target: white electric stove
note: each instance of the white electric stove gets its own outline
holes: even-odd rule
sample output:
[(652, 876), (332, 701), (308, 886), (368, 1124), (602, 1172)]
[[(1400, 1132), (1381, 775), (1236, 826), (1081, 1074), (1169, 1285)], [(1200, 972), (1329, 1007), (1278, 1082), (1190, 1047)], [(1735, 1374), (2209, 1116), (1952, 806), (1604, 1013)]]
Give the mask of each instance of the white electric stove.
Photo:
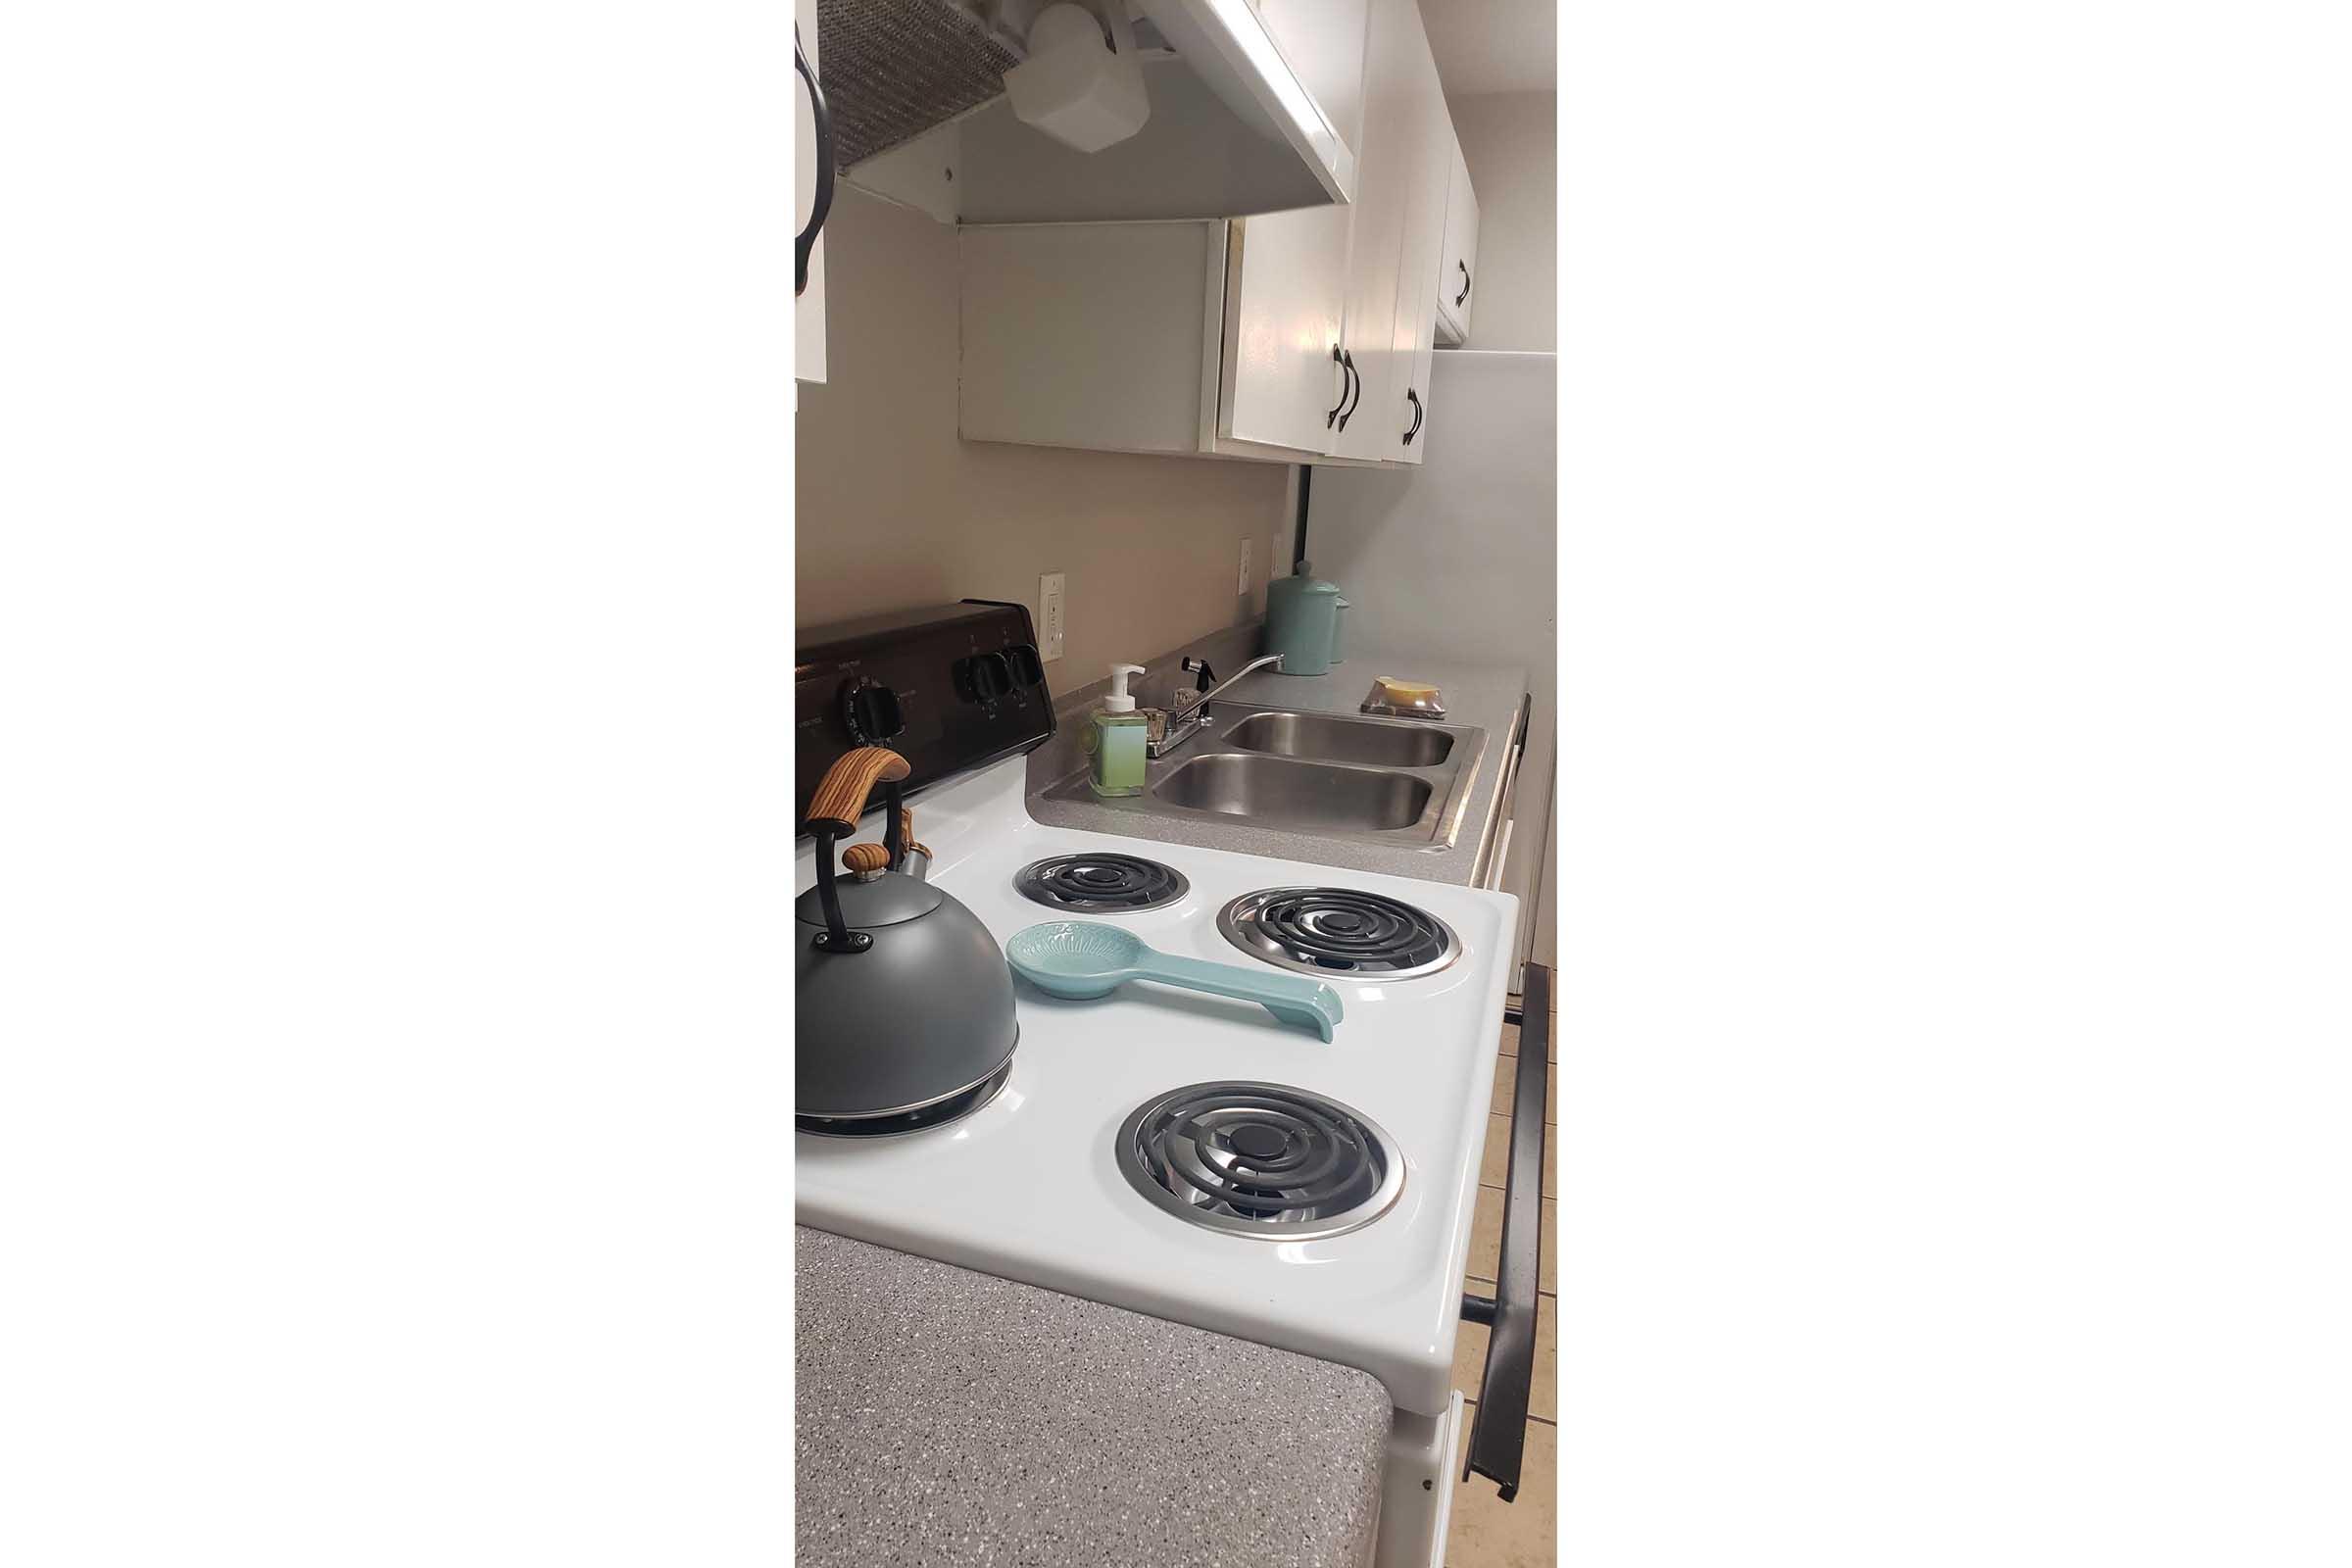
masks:
[[(1516, 899), (1481, 890), (1036, 824), (1024, 809), (1026, 760), (1017, 755), (935, 784), (911, 800), (917, 837), (934, 852), (929, 875), (1004, 941), (1026, 926), (1061, 918), (1111, 922), (1166, 952), (1208, 961), (1312, 974), (1338, 991), (1346, 1013), (1330, 1043), (1253, 1004), (1137, 982), (1096, 1002), (1061, 1001), (1016, 982), (1019, 1040), (1006, 1076), (959, 1116), (890, 1136), (797, 1135), (798, 1219), (819, 1229), (1361, 1368), (1382, 1380), (1395, 1404), (1375, 1562), (1383, 1568), (1440, 1561), (1463, 1399), (1450, 1386), (1464, 1272), (1516, 921)], [(1280, 1198), (1269, 1198), (1262, 1170), (1292, 1160)], [(814, 882), (813, 848), (803, 846), (797, 887)]]

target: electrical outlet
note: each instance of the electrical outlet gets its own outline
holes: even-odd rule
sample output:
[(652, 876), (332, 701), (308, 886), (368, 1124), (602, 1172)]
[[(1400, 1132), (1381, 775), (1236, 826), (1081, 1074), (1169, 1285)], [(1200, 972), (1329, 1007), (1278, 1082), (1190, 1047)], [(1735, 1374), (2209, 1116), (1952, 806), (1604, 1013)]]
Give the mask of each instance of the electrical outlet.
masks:
[(1057, 572), (1041, 576), (1039, 625), (1041, 661), (1050, 662), (1062, 658), (1065, 632), (1065, 574)]
[(1237, 597), (1246, 599), (1250, 597), (1252, 587), (1253, 541), (1246, 538), (1241, 542), (1237, 593)]

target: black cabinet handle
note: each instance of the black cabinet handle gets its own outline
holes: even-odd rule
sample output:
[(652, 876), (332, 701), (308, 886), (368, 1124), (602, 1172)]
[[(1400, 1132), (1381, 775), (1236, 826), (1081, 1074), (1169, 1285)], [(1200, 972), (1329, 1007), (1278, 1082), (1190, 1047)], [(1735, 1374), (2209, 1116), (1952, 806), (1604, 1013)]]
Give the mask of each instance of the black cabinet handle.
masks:
[(809, 221), (796, 239), (796, 298), (807, 290), (809, 259), (832, 204), (834, 180), (834, 158), (832, 124), (824, 96), (801, 47), (795, 25), (795, 56), (797, 72), (808, 87), (815, 132), (815, 186)]
[(1471, 289), (1471, 273), (1465, 263), (1457, 259), (1457, 266), (1462, 270), (1464, 277), (1463, 285), (1455, 300), (1458, 309), (1466, 300), (1467, 296)]
[(1425, 411), (1415, 389), (1408, 388), (1407, 397), (1413, 407), (1413, 417), (1411, 426), (1403, 436), (1403, 444), (1410, 445), (1422, 424)]
[(1512, 1111), (1496, 1298), (1464, 1297), (1462, 1317), (1492, 1327), (1483, 1381), (1465, 1459), (1463, 1479), (1475, 1472), (1497, 1482), (1500, 1501), (1513, 1502), (1518, 1492), (1533, 1373), (1542, 1238), (1541, 1171), (1544, 1163), (1545, 1084), (1548, 1071), (1551, 977), (1547, 967), (1530, 962), (1525, 968), (1519, 1057), (1513, 1081)]
[(1327, 429), (1333, 426), (1343, 409), (1347, 406), (1349, 392), (1353, 384), (1352, 366), (1336, 343), (1332, 349), (1332, 360), (1343, 368), (1343, 387), (1341, 399), (1334, 409), (1327, 412)]
[(1337, 428), (1344, 432), (1360, 400), (1362, 389), (1360, 371), (1353, 366), (1351, 351), (1346, 351), (1342, 357), (1343, 366), (1348, 376), (1350, 384), (1349, 400), (1346, 402), (1337, 418)]

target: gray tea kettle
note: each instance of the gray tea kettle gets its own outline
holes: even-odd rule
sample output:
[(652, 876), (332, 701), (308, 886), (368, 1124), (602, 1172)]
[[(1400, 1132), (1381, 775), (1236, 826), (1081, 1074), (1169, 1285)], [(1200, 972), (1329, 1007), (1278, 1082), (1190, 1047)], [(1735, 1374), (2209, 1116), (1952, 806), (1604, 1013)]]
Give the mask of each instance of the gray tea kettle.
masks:
[[(997, 939), (963, 905), (907, 868), (911, 860), (927, 867), (930, 853), (915, 844), (898, 785), (909, 772), (906, 759), (883, 747), (863, 747), (845, 754), (829, 768), (810, 801), (807, 825), (816, 838), (816, 884), (796, 901), (796, 1079), (799, 1119), (816, 1130), (870, 1133), (891, 1125), (919, 1125), (923, 1111), (986, 1083), (1007, 1062), (1019, 1038), (1010, 973)], [(885, 788), (885, 843), (852, 845), (841, 856), (846, 881), (835, 871), (835, 842), (853, 832), (877, 782)]]

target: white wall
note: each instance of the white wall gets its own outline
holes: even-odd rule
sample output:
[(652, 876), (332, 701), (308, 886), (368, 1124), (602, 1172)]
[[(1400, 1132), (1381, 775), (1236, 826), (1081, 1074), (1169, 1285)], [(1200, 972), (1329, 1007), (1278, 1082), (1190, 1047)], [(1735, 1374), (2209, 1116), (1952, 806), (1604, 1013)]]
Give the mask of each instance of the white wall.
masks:
[[(1557, 347), (1556, 92), (1543, 90), (1448, 94), (1447, 105), (1480, 206), (1477, 301), (1467, 341), (1461, 351), (1524, 351), (1550, 355)], [(1484, 631), (1502, 656), (1528, 663), (1537, 692), (1538, 733), (1531, 733), (1530, 766), (1548, 781), (1553, 752), (1551, 717), (1556, 637), (1549, 615), (1557, 502), (1555, 462), (1539, 498), (1531, 494), (1501, 537), (1483, 530), (1463, 536), (1468, 548), (1448, 564), (1451, 578), (1469, 592), (1519, 598), (1528, 590), (1530, 573), (1539, 572), (1546, 608), (1540, 637), (1524, 613), (1515, 625), (1489, 624)], [(1537, 915), (1530, 956), (1548, 965), (1555, 961), (1555, 898), (1548, 889), (1557, 856), (1548, 801), (1542, 810), (1543, 833), (1515, 846), (1510, 875), (1513, 888), (1545, 887)], [(1375, 550), (1369, 565), (1385, 582), (1407, 568), (1391, 560), (1394, 550)], [(1432, 466), (1450, 443), (1433, 398)], [(1539, 567), (1512, 541), (1527, 542), (1539, 518), (1544, 542)], [(1325, 554), (1310, 522), (1310, 557)], [(1317, 473), (1317, 503), (1332, 490)], [(1554, 439), (1547, 423), (1542, 439), (1548, 452)], [(1523, 852), (1536, 861), (1522, 865)]]
[[(1418, 468), (1390, 471), (1318, 466), (1312, 481), (1305, 550), (1317, 574), (1338, 582), (1349, 599), (1348, 637), (1353, 647), (1390, 654), (1415, 650), (1465, 662), (1525, 664), (1533, 708), (1505, 888), (1525, 898), (1549, 881), (1549, 799), (1556, 707), (1556, 360), (1551, 354), (1511, 354), (1463, 350), (1438, 354), (1433, 365), (1428, 452)], [(1530, 957), (1549, 965), (1555, 956), (1548, 901), (1536, 911)]]
[[(1102, 678), (1109, 662), (1147, 660), (1262, 612), (1264, 582), (1278, 550), (1287, 565), (1292, 511), (1285, 502), (1290, 466), (966, 442), (957, 436), (958, 311), (956, 236), (953, 227), (842, 184), (826, 228), (829, 381), (799, 388), (796, 615), (802, 625), (973, 596), (1035, 604), (1041, 573), (1066, 573), (1068, 625), (1064, 660), (1048, 667), (1051, 688), (1063, 693)], [(1234, 591), (1243, 540), (1253, 556), (1252, 592), (1246, 602)]]
[(1467, 348), (1549, 352), (1556, 348), (1556, 94), (1546, 90), (1449, 97), (1447, 104), (1480, 207), (1477, 292)]

